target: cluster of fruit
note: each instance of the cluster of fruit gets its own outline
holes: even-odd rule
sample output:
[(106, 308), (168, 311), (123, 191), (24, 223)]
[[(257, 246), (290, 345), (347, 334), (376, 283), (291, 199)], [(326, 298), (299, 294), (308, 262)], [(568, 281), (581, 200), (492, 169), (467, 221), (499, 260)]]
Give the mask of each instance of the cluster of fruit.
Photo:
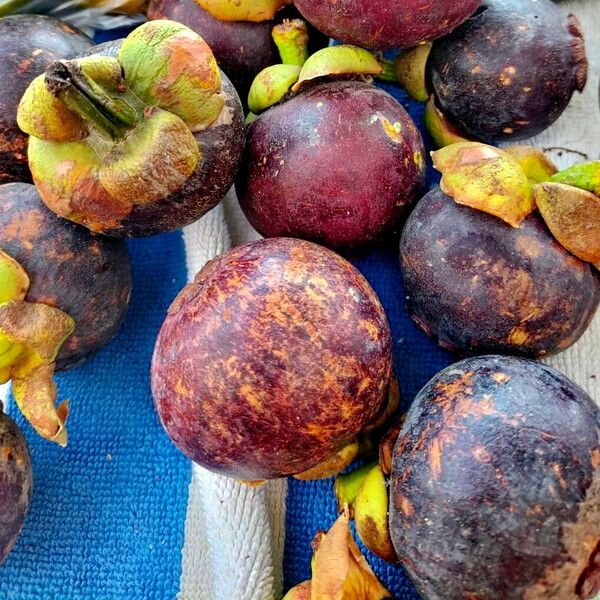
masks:
[[(16, 402), (39, 435), (66, 445), (67, 404), (56, 405), (55, 369), (72, 368), (108, 342), (123, 322), (131, 291), (131, 268), (123, 238), (147, 236), (186, 227), (218, 205), (234, 182), (242, 211), (264, 240), (237, 247), (209, 262), (173, 302), (156, 342), (151, 371), (153, 399), (164, 428), (176, 446), (199, 465), (252, 485), (289, 475), (303, 480), (334, 477), (341, 516), (330, 532), (316, 538), (312, 580), (290, 591), (287, 599), (377, 600), (389, 597), (360, 554), (347, 528), (351, 517), (365, 546), (388, 561), (402, 564), (425, 599), (591, 598), (600, 588), (600, 411), (585, 393), (563, 375), (535, 361), (571, 347), (588, 327), (600, 302), (600, 162), (586, 162), (560, 172), (541, 151), (527, 145), (499, 149), (487, 143), (523, 140), (551, 126), (586, 82), (588, 61), (579, 23), (547, 0), (409, 0), (405, 2), (337, 0), (150, 0), (147, 21), (124, 39), (94, 47), (86, 36), (61, 21), (33, 14), (0, 19), (1, 71), (6, 85), (0, 100), (0, 382), (12, 381)], [(400, 256), (409, 311), (418, 325), (445, 348), (468, 358), (439, 373), (415, 398), (407, 415), (399, 415), (399, 388), (392, 372), (392, 337), (384, 309), (366, 279), (341, 255), (391, 240), (400, 231)], [(9, 553), (23, 523), (31, 495), (31, 468), (25, 439), (9, 416), (0, 418), (0, 560)], [(428, 159), (421, 134), (402, 104), (372, 82), (376, 78), (403, 86), (414, 99), (427, 103), (425, 117), (441, 182), (422, 197)], [(358, 458), (368, 464), (341, 475)], [(327, 35), (342, 45), (326, 46)]]

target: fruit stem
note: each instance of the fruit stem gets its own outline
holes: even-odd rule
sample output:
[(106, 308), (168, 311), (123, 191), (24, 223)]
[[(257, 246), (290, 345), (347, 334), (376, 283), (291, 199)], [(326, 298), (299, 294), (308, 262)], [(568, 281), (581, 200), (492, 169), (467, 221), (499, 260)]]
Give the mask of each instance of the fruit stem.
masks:
[(379, 79), (386, 82), (393, 83), (398, 83), (398, 79), (396, 75), (395, 62), (391, 60), (383, 58), (380, 58), (378, 61), (383, 69), (381, 73), (376, 77)]
[(48, 90), (54, 95), (61, 98), (70, 109), (96, 128), (100, 134), (113, 140), (120, 140), (142, 120), (144, 107), (139, 99), (122, 83), (123, 91), (119, 90), (119, 100), (115, 99), (104, 87), (85, 73), (75, 60), (63, 60), (52, 63), (46, 73), (45, 80)]
[(277, 47), (283, 64), (292, 65), (296, 65), (302, 67), (308, 58), (308, 29), (304, 21), (297, 19), (285, 19), (282, 24), (276, 25), (273, 29), (272, 36)]

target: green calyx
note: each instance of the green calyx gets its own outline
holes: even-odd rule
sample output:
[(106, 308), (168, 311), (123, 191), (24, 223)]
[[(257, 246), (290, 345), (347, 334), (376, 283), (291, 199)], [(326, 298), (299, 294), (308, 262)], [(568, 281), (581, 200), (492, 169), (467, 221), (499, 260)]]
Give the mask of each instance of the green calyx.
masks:
[(74, 329), (74, 320), (60, 309), (42, 304), (25, 301), (30, 279), (20, 264), (0, 249), (0, 384), (12, 381), (15, 400), (23, 414), (41, 436), (62, 446), (67, 444), (67, 434), (64, 426), (68, 411), (66, 402), (56, 408), (56, 387), (53, 382), (54, 362), (60, 347)]
[(301, 67), (290, 64), (278, 64), (266, 68), (257, 75), (250, 89), (248, 97), (248, 106), (251, 112), (258, 115), (270, 107), (282, 101), (289, 94), (292, 87), (298, 80), (299, 75), (301, 71)]
[(335, 480), (334, 486), (334, 490), (337, 501), (339, 513), (343, 511), (347, 506), (351, 515), (353, 515), (354, 503), (358, 495), (358, 493), (367, 475), (377, 466), (377, 462), (371, 462), (346, 474), (338, 475)]
[(0, 304), (6, 302), (16, 300), (24, 300), (29, 286), (29, 277), (21, 265), (10, 256), (0, 249)]
[(378, 76), (383, 70), (382, 66), (374, 55), (365, 49), (349, 45), (342, 45), (324, 48), (309, 57), (302, 68), (298, 81), (292, 88), (294, 92), (299, 91), (311, 81), (327, 78), (368, 77)]
[(551, 181), (555, 183), (560, 183), (572, 186), (595, 194), (596, 196), (600, 196), (600, 161), (593, 161), (591, 162), (577, 164), (569, 168), (555, 174), (551, 177)]
[(388, 521), (389, 501), (388, 489), (385, 478), (380, 466), (377, 465), (367, 474), (357, 494), (354, 504), (354, 516), (357, 533), (367, 548), (384, 560), (391, 563), (396, 563), (398, 559), (391, 540)]
[(299, 67), (303, 66), (308, 58), (308, 29), (304, 21), (297, 19), (290, 20), (286, 19), (282, 24), (277, 25), (273, 28), (272, 35), (274, 41), (278, 49), (282, 63), (288, 65), (295, 65)]
[(35, 79), (24, 94), (18, 109), (18, 125), (30, 136), (29, 161), (34, 180), (44, 202), (56, 213), (100, 232), (115, 226), (138, 204), (158, 201), (181, 189), (196, 170), (202, 158), (194, 133), (210, 127), (223, 111), (224, 101), (221, 91), (221, 75), (211, 50), (201, 37), (179, 23), (161, 20), (146, 23), (131, 33), (123, 42), (118, 57), (93, 56), (54, 62), (43, 75)]
[(74, 121), (86, 123), (97, 131), (101, 136), (113, 141), (121, 140), (143, 120), (145, 106), (129, 88), (122, 77), (120, 64), (115, 58), (100, 57), (65, 61), (57, 61), (50, 66), (45, 75), (45, 85), (50, 95), (61, 100), (67, 108), (79, 118), (74, 117)]
[(546, 156), (542, 150), (531, 146), (519, 145), (505, 148), (505, 152), (517, 160), (532, 186), (533, 185), (551, 180), (557, 172), (557, 169), (553, 162)]
[(443, 148), (452, 144), (471, 141), (469, 137), (456, 126), (448, 121), (444, 114), (440, 111), (436, 105), (434, 96), (432, 96), (426, 104), (424, 115), (424, 122), (426, 129), (436, 148)]
[(427, 102), (429, 95), (427, 83), (426, 68), (427, 63), (432, 47), (432, 43), (424, 43), (405, 51), (399, 55), (394, 64), (394, 71), (397, 82), (403, 87), (411, 98), (417, 101), (423, 102)]

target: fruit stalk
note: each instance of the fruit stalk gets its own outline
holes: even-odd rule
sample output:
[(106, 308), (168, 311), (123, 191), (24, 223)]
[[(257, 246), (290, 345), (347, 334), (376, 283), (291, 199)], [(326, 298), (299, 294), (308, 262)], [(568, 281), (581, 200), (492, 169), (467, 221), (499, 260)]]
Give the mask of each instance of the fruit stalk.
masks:
[(124, 138), (128, 132), (142, 120), (144, 112), (144, 107), (142, 103), (128, 88), (120, 74), (120, 67), (115, 60), (114, 67), (118, 69), (112, 82), (120, 94), (120, 99), (113, 98), (106, 88), (106, 83), (101, 84), (88, 74), (84, 70), (76, 61), (67, 60), (54, 62), (46, 72), (45, 81), (48, 90), (55, 96), (61, 98), (70, 109), (92, 125), (102, 135), (116, 141)]
[(275, 26), (272, 33), (273, 39), (278, 49), (282, 63), (288, 65), (296, 65), (302, 67), (308, 58), (308, 30), (305, 22), (299, 19), (286, 20), (283, 23)]

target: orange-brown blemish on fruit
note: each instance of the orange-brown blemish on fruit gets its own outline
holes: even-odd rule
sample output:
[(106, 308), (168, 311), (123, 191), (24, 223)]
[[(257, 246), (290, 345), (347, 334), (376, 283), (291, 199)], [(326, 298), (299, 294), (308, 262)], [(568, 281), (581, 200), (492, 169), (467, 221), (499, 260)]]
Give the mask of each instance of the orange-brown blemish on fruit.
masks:
[(600, 467), (600, 449), (596, 448), (594, 449), (593, 449), (590, 456), (591, 456), (591, 463), (594, 468)]
[(197, 80), (202, 82), (207, 89), (218, 88), (219, 80), (219, 70), (211, 68), (213, 61), (212, 51), (206, 42), (198, 37), (195, 43), (190, 43), (190, 35), (183, 33), (174, 36), (168, 41), (167, 51), (169, 56), (166, 76), (160, 83), (161, 90), (168, 91), (183, 74), (193, 72)]
[(408, 498), (402, 496), (399, 499), (399, 505), (401, 510), (405, 516), (411, 517), (415, 515), (415, 510), (413, 505)]
[(469, 394), (472, 387), (472, 379), (474, 374), (473, 372), (469, 372), (463, 374), (460, 376), (453, 379), (449, 382), (438, 382), (436, 385), (436, 389), (439, 393), (439, 402), (445, 402), (448, 398), (452, 398), (464, 394)]
[(492, 458), (490, 454), (485, 447), (480, 445), (481, 446), (475, 446), (471, 449), (471, 453), (478, 462), (487, 463), (491, 462)]
[(505, 373), (501, 372), (497, 372), (492, 375), (492, 378), (498, 383), (506, 383), (510, 380), (510, 376)]
[(432, 441), (430, 449), (430, 455), (431, 471), (433, 479), (437, 480), (440, 476), (441, 472), (441, 459), (442, 449), (439, 441), (437, 438)]
[(42, 222), (42, 217), (38, 211), (34, 210), (29, 210), (21, 212), (19, 219), (14, 219), (5, 225), (3, 231), (3, 238), (8, 239), (33, 240), (38, 238), (41, 232)]
[(556, 462), (553, 466), (552, 464), (552, 469), (556, 476), (559, 482), (560, 486), (564, 489), (566, 489), (568, 484), (567, 483), (564, 477), (564, 473), (563, 469), (561, 465), (557, 463)]

